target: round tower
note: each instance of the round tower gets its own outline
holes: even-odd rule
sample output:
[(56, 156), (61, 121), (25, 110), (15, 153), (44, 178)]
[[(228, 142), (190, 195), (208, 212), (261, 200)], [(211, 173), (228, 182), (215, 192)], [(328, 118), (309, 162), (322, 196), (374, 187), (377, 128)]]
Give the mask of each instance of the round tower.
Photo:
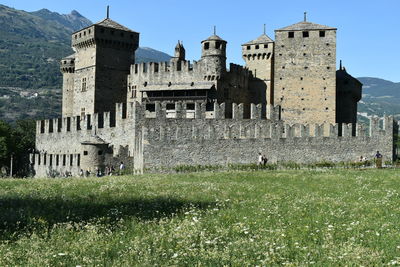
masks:
[(109, 143), (107, 143), (97, 135), (93, 135), (88, 137), (85, 141), (81, 142), (81, 150), (81, 156), (82, 154), (80, 167), (84, 170), (88, 170), (92, 172), (98, 169), (103, 171), (105, 166), (105, 155), (107, 151)]
[(69, 117), (73, 115), (74, 85), (75, 63), (75, 57), (73, 56), (68, 56), (70, 57), (63, 58), (60, 63), (60, 71), (62, 72), (63, 76), (62, 105), (62, 117)]
[(203, 63), (204, 72), (206, 76), (211, 76), (217, 79), (226, 72), (226, 46), (227, 42), (215, 34), (204, 40), (201, 42), (202, 46), (202, 52), (201, 59)]
[(74, 56), (68, 56), (70, 57), (63, 58), (60, 63), (60, 70), (63, 74), (66, 73), (74, 73), (75, 71), (75, 60)]

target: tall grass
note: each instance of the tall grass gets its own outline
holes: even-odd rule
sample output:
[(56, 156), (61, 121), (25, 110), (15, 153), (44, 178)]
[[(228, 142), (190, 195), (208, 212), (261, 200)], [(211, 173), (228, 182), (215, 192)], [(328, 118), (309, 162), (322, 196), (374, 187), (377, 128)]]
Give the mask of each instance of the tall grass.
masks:
[(115, 177), (19, 180), (0, 179), (0, 266), (203, 266), (365, 266), (400, 265), (400, 196), (399, 173), (394, 169), (379, 170), (337, 169), (324, 169), (278, 170), (271, 172), (260, 171), (210, 172), (174, 174), (150, 174), (138, 176), (121, 176)]

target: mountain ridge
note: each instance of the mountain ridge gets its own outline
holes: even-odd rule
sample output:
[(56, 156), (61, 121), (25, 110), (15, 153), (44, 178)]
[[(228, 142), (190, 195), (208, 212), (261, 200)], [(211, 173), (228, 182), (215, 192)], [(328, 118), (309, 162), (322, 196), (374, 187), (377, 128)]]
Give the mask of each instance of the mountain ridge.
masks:
[[(58, 117), (61, 109), (61, 96), (62, 78), (59, 68), (59, 59), (74, 53), (70, 46), (72, 32), (94, 24), (76, 10), (72, 10), (69, 14), (61, 14), (45, 9), (29, 12), (8, 7), (0, 4), (0, 37), (0, 86), (0, 118), (9, 121), (26, 118), (35, 118)], [(363, 84), (363, 97), (358, 106), (360, 121), (365, 121), (367, 117), (374, 115), (393, 114), (395, 118), (400, 119), (400, 83), (390, 81), (374, 77), (358, 77)], [(135, 54), (136, 62), (163, 61), (169, 61), (170, 55), (148, 47), (139, 47)]]
[(393, 115), (395, 119), (400, 119), (400, 83), (394, 82), (389, 81), (384, 79), (373, 77), (358, 77), (361, 83), (363, 83), (362, 98), (358, 105), (358, 117), (359, 121), (364, 122), (372, 115), (382, 116), (386, 114), (387, 115)]
[[(94, 24), (74, 9), (70, 14), (61, 14), (45, 9), (41, 9), (37, 11), (29, 12), (8, 7), (4, 5), (0, 5), (0, 22), (2, 26), (0, 30), (0, 66), (0, 86), (5, 87), (10, 87), (33, 88), (37, 89), (46, 88), (61, 88), (62, 84), (62, 78), (59, 68), (59, 61), (64, 57), (73, 53), (71, 46), (71, 34), (76, 31)], [(167, 54), (150, 48), (139, 48), (136, 53), (136, 62), (161, 61), (167, 61), (171, 57)]]

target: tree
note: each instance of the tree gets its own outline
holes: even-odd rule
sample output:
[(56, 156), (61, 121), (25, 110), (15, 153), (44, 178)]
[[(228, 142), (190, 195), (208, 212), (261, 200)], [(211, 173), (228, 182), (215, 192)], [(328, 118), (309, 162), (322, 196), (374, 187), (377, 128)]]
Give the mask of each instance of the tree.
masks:
[(10, 164), (11, 154), (13, 155), (13, 173), (19, 177), (28, 176), (30, 173), (31, 169), (29, 157), (29, 154), (33, 152), (35, 147), (35, 120), (19, 120), (12, 126), (3, 121), (0, 121), (0, 168), (5, 167), (9, 168)]
[(11, 134), (12, 144), (12, 150), (14, 154), (14, 172), (16, 175), (21, 177), (29, 175), (31, 170), (29, 154), (33, 152), (35, 148), (35, 133), (36, 125), (34, 120), (18, 120), (12, 130)]
[(0, 168), (7, 165), (9, 158), (10, 149), (11, 141), (11, 127), (6, 122), (2, 121), (0, 121)]

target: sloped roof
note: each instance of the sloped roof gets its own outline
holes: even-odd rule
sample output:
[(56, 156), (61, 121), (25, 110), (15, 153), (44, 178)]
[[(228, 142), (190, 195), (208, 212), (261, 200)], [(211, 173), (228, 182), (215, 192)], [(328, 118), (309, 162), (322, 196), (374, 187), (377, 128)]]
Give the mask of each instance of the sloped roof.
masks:
[(62, 59), (62, 60), (67, 59), (75, 59), (75, 54), (72, 54), (63, 58)]
[(282, 28), (275, 30), (276, 31), (292, 31), (311, 30), (336, 30), (337, 28), (332, 27), (324, 25), (322, 25), (306, 21), (301, 21), (301, 22)]
[(94, 24), (95, 25), (101, 26), (109, 28), (112, 28), (125, 31), (133, 32), (135, 32), (130, 29), (108, 18), (105, 19), (99, 22)]
[(102, 145), (109, 144), (103, 140), (103, 139), (96, 135), (93, 135), (91, 136), (87, 139), (86, 140), (81, 142), (81, 144), (86, 145)]
[(256, 39), (248, 42), (244, 44), (242, 44), (242, 46), (254, 44), (259, 44), (268, 43), (275, 42), (272, 39), (265, 34), (263, 34)]

